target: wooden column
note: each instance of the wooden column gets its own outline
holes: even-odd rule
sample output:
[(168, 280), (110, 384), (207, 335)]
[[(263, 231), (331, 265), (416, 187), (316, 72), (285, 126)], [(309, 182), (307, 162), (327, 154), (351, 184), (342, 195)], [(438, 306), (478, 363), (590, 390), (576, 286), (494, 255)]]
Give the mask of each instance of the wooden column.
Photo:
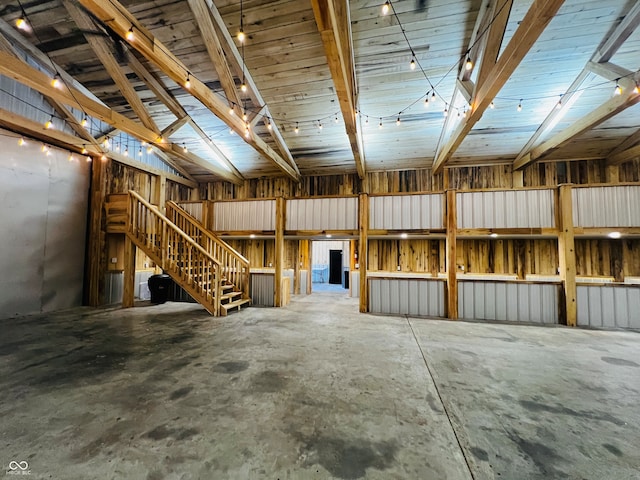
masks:
[(158, 175), (155, 180), (156, 180), (155, 186), (153, 194), (153, 203), (157, 205), (160, 212), (164, 215), (166, 211), (166, 185), (167, 179), (165, 175)]
[(609, 183), (614, 184), (619, 183), (619, 165), (607, 165), (606, 168), (606, 182)]
[(105, 249), (105, 233), (102, 229), (103, 210), (106, 198), (106, 181), (108, 164), (109, 160), (103, 161), (96, 158), (92, 163), (91, 170), (91, 182), (90, 209), (88, 229), (88, 241), (86, 257), (86, 275), (84, 298), (85, 304), (94, 307), (100, 306), (101, 300), (101, 293), (103, 282), (103, 276), (106, 264), (102, 268)]
[(456, 256), (457, 228), (456, 190), (447, 190), (446, 195), (446, 228), (447, 232), (446, 243), (446, 259), (447, 281), (446, 298), (447, 312), (447, 319), (458, 319), (458, 295), (457, 272)]
[(524, 170), (520, 169), (522, 170), (516, 170), (512, 172), (512, 184), (513, 188), (515, 188), (520, 187), (520, 188), (524, 187)]
[(369, 218), (369, 199), (368, 194), (362, 193), (359, 197), (359, 248), (360, 296), (359, 308), (362, 313), (368, 312), (368, 285), (367, 276), (368, 254), (368, 240)]
[(557, 211), (558, 223), (560, 229), (558, 239), (560, 274), (563, 292), (561, 296), (564, 300), (563, 311), (565, 323), (569, 326), (576, 326), (577, 322), (577, 299), (576, 276), (576, 261), (574, 231), (572, 207), (572, 185), (560, 185), (559, 190)]
[(285, 213), (285, 200), (282, 196), (276, 198), (276, 207), (275, 252), (275, 267), (274, 290), (274, 306), (278, 307), (282, 306), (282, 284), (284, 257), (285, 256), (284, 245)]
[(358, 246), (356, 240), (350, 240), (350, 250), (349, 273), (349, 292), (350, 296), (354, 296), (352, 295), (353, 289), (357, 287), (351, 284), (351, 272), (355, 271), (356, 267), (355, 268), (357, 261), (356, 254)]
[(306, 270), (307, 280), (307, 284), (306, 289), (303, 293), (301, 290), (301, 279), (298, 279), (296, 285), (295, 294), (310, 294), (311, 283), (311, 266), (309, 260), (309, 240), (300, 240), (298, 247), (297, 263), (299, 267), (296, 275), (299, 276), (301, 270)]
[(124, 267), (123, 290), (123, 295), (122, 304), (123, 308), (129, 308), (134, 306), (135, 268), (136, 270), (136, 247), (131, 240), (128, 235), (125, 235), (124, 256)]

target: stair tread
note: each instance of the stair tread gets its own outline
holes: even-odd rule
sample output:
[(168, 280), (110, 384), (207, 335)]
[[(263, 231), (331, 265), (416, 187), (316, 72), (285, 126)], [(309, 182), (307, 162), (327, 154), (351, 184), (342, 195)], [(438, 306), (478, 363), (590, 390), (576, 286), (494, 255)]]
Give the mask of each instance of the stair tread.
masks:
[(221, 307), (226, 310), (233, 308), (237, 306), (241, 306), (250, 302), (252, 300), (248, 299), (241, 299), (230, 302), (226, 304), (222, 304)]
[(242, 292), (240, 291), (231, 291), (233, 292), (226, 293), (222, 295), (221, 294), (221, 299), (223, 299), (232, 298), (242, 294)]

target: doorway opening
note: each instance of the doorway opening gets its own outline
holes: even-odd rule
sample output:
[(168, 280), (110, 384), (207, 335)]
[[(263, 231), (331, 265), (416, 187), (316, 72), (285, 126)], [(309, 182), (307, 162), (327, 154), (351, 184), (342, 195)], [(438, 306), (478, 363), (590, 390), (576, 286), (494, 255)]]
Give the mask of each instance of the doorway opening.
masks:
[(323, 292), (341, 293), (347, 295), (349, 294), (350, 259), (350, 241), (313, 240), (311, 244), (312, 274), (312, 293)]

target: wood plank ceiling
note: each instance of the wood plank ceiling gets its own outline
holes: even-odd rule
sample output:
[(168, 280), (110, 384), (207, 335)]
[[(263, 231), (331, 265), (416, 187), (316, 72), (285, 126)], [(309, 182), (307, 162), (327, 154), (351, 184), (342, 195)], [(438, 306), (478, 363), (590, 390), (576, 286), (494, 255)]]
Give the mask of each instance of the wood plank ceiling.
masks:
[[(190, 178), (201, 182), (223, 177), (233, 181), (264, 176), (324, 174), (433, 167), (437, 172), (446, 167), (512, 163), (518, 169), (537, 161), (588, 159), (607, 159), (612, 164), (637, 158), (640, 135), (639, 95), (634, 90), (640, 78), (640, 6), (633, 0), (395, 0), (384, 16), (380, 0), (112, 0), (52, 0), (44, 1), (6, 0), (0, 10), (0, 31), (6, 52), (17, 46), (16, 33), (22, 36), (20, 42), (42, 52), (113, 111), (139, 123), (165, 143), (164, 157)], [(17, 30), (16, 20), (25, 17), (31, 30)], [(0, 66), (0, 74), (17, 78), (11, 68)], [(236, 38), (240, 28), (247, 35), (244, 44)], [(29, 85), (47, 95), (46, 86)], [(470, 71), (465, 67), (467, 57), (475, 64)], [(134, 31), (134, 40), (125, 39), (130, 28)], [(89, 132), (96, 138), (108, 132)], [(616, 82), (623, 91), (615, 95)]]

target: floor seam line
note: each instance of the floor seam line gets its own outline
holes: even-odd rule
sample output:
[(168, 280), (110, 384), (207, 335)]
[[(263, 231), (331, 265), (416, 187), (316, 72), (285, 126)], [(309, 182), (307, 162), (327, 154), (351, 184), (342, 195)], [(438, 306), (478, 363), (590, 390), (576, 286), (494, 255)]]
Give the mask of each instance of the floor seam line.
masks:
[(425, 354), (418, 340), (408, 315), (404, 315), (421, 355), (425, 366), (433, 383), (435, 389), (453, 433), (472, 480), (476, 479), (468, 459), (457, 432), (451, 419), (450, 414), (446, 406), (434, 376), (429, 365)]

